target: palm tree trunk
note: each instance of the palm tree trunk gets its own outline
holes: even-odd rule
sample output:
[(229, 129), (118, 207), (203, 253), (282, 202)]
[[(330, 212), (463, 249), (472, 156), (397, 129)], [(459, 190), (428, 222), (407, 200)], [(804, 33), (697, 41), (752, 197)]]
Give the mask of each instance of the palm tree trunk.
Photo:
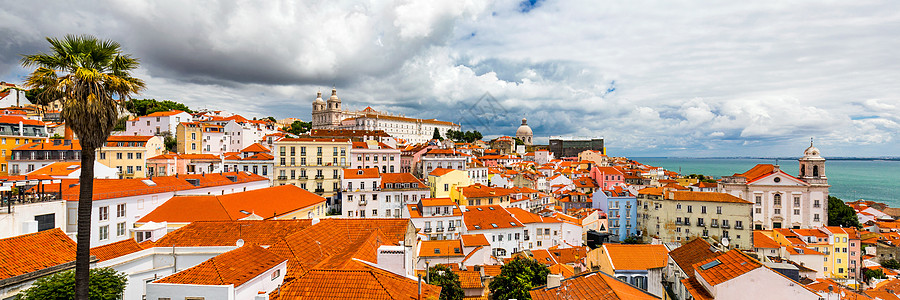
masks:
[(94, 171), (95, 149), (82, 145), (81, 158), (81, 166), (79, 198), (77, 215), (77, 245), (75, 271), (75, 300), (89, 300), (89, 294), (90, 249), (92, 212), (93, 184)]

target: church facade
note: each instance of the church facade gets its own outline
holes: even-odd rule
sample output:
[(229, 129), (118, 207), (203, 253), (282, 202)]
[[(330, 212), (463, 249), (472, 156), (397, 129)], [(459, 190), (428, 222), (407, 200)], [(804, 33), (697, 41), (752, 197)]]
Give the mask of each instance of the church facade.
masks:
[(333, 89), (332, 94), (327, 100), (323, 100), (320, 92), (312, 104), (312, 129), (319, 129), (376, 130), (381, 130), (395, 138), (412, 144), (429, 142), (436, 128), (441, 136), (445, 138), (448, 130), (460, 131), (460, 125), (451, 122), (441, 121), (434, 119), (424, 119), (410, 118), (377, 111), (370, 107), (357, 111), (343, 110), (341, 106), (342, 102), (337, 95), (337, 90)]
[(804, 152), (804, 156), (799, 159), (799, 176), (795, 177), (781, 170), (778, 165), (760, 164), (743, 173), (725, 177), (720, 181), (721, 191), (752, 202), (753, 230), (770, 230), (776, 228), (813, 228), (827, 225), (827, 211), (829, 187), (825, 173), (825, 160), (820, 154), (819, 150), (811, 144)]

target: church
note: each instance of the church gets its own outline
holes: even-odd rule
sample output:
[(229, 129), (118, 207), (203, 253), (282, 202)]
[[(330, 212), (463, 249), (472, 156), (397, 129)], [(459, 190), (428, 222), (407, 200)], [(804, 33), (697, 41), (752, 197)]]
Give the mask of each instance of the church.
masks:
[(323, 100), (321, 92), (317, 93), (317, 97), (312, 104), (312, 129), (335, 129), (358, 130), (381, 130), (395, 138), (401, 143), (405, 142), (411, 144), (428, 142), (433, 136), (435, 128), (443, 138), (449, 130), (460, 131), (460, 125), (451, 122), (441, 121), (434, 119), (425, 119), (409, 118), (402, 115), (395, 115), (374, 110), (370, 107), (357, 111), (343, 110), (341, 106), (342, 102), (338, 96), (336, 89), (332, 89), (332, 94), (327, 100)]
[(802, 229), (813, 228), (827, 225), (827, 211), (829, 188), (825, 171), (825, 160), (811, 142), (809, 147), (804, 151), (803, 157), (799, 159), (799, 176), (795, 177), (781, 170), (778, 165), (766, 164), (760, 164), (743, 173), (725, 177), (720, 181), (721, 191), (754, 203), (752, 213), (754, 230), (769, 230), (777, 228), (789, 228)]

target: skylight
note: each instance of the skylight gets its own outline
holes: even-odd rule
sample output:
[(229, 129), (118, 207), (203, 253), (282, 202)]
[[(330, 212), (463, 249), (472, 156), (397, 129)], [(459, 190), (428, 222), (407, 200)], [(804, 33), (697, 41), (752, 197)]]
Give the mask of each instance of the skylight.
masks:
[(496, 228), (499, 226), (497, 224), (493, 223), (491, 223), (492, 227)]
[(147, 185), (148, 186), (156, 186), (156, 183), (149, 179), (140, 180), (143, 181), (141, 182)]
[(704, 264), (700, 266), (701, 270), (707, 270), (711, 268), (721, 264), (721, 261), (717, 259), (705, 264)]

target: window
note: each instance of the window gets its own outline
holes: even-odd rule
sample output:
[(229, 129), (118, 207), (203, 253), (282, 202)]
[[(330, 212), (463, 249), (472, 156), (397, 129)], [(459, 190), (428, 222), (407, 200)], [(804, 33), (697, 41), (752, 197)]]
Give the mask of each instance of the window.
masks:
[(755, 213), (760, 214), (761, 214), (761, 208), (755, 208)]
[(116, 153), (116, 159), (121, 160), (123, 158), (122, 153)]
[(687, 206), (687, 211), (688, 213), (692, 213), (692, 206), (690, 205)]
[(722, 214), (722, 208), (721, 206), (717, 206), (717, 214)]
[(127, 153), (127, 158), (130, 159), (134, 159), (134, 153), (129, 153), (131, 152)]
[(820, 206), (820, 200), (814, 200), (814, 208), (819, 208)]
[[(106, 153), (101, 152), (100, 154), (100, 158), (101, 160), (106, 159)], [(5, 153), (5, 150), (4, 151)], [(5, 157), (5, 154), (4, 155)]]
[(109, 231), (109, 227), (108, 225), (104, 225), (104, 226), (99, 227), (99, 240), (105, 240), (109, 238), (109, 234), (108, 229)]
[(761, 205), (762, 196), (760, 195), (756, 195), (755, 197), (755, 201), (756, 205)]
[(102, 206), (104, 207), (99, 207), (99, 212), (98, 217), (100, 221), (103, 221), (108, 220), (108, 213), (109, 207), (107, 206)]
[(280, 271), (282, 270), (278, 269), (276, 270), (274, 270), (276, 271), (272, 273), (271, 280), (275, 280), (280, 277)]
[(781, 205), (781, 194), (775, 194), (773, 198), (773, 204), (776, 205)]
[(125, 217), (126, 207), (127, 206), (123, 203), (117, 205), (117, 212), (116, 217), (119, 218)]
[(800, 196), (794, 196), (794, 202), (793, 200), (794, 204), (792, 205), (799, 207), (801, 205), (800, 202)]
[(794, 215), (800, 215), (800, 209), (794, 209), (793, 212)]
[(122, 222), (117, 224), (117, 236), (124, 236), (126, 232), (126, 223), (124, 222)]

